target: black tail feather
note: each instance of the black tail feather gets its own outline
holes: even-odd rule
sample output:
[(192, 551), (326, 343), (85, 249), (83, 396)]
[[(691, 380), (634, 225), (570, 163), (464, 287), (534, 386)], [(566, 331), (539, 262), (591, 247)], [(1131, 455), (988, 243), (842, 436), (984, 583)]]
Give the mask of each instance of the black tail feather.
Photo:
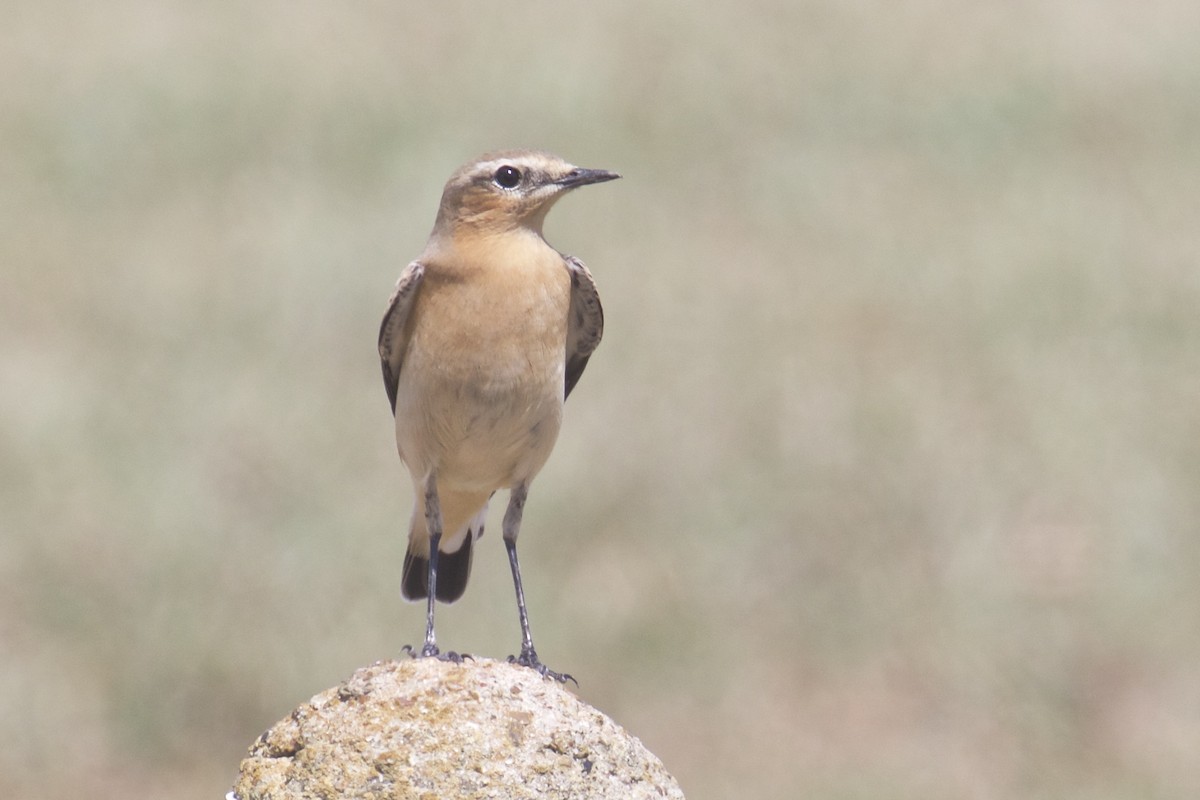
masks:
[[(453, 553), (439, 552), (437, 583), (437, 601), (451, 603), (459, 599), (465, 591), (470, 576), (474, 535), (468, 534), (459, 550)], [(409, 600), (418, 600), (428, 597), (428, 558), (412, 554), (411, 548), (406, 554), (403, 568), (402, 587), (403, 597)]]

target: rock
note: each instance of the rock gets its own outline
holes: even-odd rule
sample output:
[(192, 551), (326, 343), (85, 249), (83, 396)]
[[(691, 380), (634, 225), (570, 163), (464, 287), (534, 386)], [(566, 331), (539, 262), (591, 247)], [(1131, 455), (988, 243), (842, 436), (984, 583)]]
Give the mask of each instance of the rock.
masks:
[(574, 800), (684, 798), (681, 790), (660, 761), (636, 739), (602, 713), (580, 701), (564, 687), (524, 667), (486, 659), (456, 663), (427, 659), (378, 662), (355, 672), (347, 681), (312, 698), (258, 738), (243, 763), (230, 800), (281, 800), (293, 798), (369, 798), (376, 800), (467, 798), (570, 798)]

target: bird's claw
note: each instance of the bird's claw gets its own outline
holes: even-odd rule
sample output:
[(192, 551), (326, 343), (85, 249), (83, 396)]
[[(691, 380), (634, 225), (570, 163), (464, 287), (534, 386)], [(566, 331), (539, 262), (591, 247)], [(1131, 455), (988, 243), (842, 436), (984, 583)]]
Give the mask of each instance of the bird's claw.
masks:
[(411, 645), (405, 644), (400, 651), (407, 653), (411, 658), (416, 659), (433, 657), (441, 661), (451, 662), (456, 664), (461, 663), (465, 660), (474, 660), (473, 656), (467, 653), (458, 653), (453, 651), (441, 652), (436, 645), (428, 644), (424, 645), (419, 652)]
[(550, 669), (539, 660), (535, 651), (523, 649), (519, 656), (509, 656), (506, 661), (532, 669), (544, 677), (552, 679), (560, 683), (573, 682), (578, 687), (578, 681), (570, 674), (557, 672)]

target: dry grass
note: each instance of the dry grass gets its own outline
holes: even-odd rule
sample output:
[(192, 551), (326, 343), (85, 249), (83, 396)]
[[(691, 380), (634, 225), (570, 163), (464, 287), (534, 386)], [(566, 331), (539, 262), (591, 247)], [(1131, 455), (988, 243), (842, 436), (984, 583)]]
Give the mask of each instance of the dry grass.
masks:
[[(498, 146), (539, 146), (628, 177), (565, 201), (549, 221), (550, 240), (589, 261), (605, 295), (609, 331), (572, 402), (559, 448), (530, 496), (524, 541), (535, 629), (546, 660), (581, 677), (581, 694), (644, 738), (694, 798), (1183, 798), (1200, 794), (1200, 214), (1200, 7), (1190, 3), (839, 3), (515, 5), (482, 10), (475, 4), (209, 3), (176, 8), (129, 0), (98, 5), (10, 2), (0, 47), (0, 796), (214, 798), (227, 789), (246, 744), (299, 701), (420, 635), (420, 610), (397, 599), (407, 498), (373, 350), (378, 314), (401, 265), (421, 248), (444, 176), (468, 156)], [(518, 636), (500, 546), (488, 537), (467, 599), (440, 616), (443, 642), (494, 656), (513, 651)]]

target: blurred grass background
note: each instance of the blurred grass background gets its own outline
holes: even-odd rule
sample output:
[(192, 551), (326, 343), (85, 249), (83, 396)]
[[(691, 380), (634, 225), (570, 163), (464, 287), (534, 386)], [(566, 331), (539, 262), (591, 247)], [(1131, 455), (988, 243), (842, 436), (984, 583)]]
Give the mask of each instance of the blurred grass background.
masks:
[[(559, 447), (531, 493), (522, 540), (534, 631), (546, 661), (579, 677), (579, 693), (640, 736), (697, 800), (708, 798), (1179, 798), (1200, 796), (1200, 4), (1176, 0), (1037, 3), (869, 2), (401, 4), (6, 2), (0, 43), (0, 797), (221, 797), (248, 743), (298, 703), (422, 634), (421, 609), (398, 600), (409, 502), (374, 350), (378, 320), (394, 280), (428, 235), (443, 180), (462, 162), (492, 147), (538, 146), (627, 178), (571, 197), (550, 215), (547, 238), (590, 263), (606, 300), (607, 336), (571, 402)], [(519, 644), (509, 581), (494, 519), (466, 599), (438, 617), (445, 646), (501, 657)]]

